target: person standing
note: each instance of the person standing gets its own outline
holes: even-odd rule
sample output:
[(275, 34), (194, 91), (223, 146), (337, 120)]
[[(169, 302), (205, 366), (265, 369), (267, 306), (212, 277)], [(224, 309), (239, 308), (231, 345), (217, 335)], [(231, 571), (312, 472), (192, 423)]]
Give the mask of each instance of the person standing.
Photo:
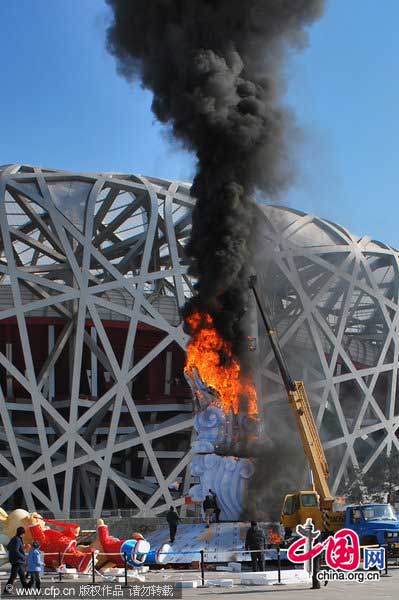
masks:
[(220, 521), (220, 516), (221, 510), (219, 506), (216, 493), (213, 490), (209, 489), (210, 494), (213, 501), (213, 506), (216, 522), (219, 523)]
[(41, 545), (36, 541), (34, 541), (31, 549), (28, 554), (28, 573), (30, 577), (29, 587), (39, 590), (41, 589), (41, 583), (40, 576), (44, 568), (44, 564), (42, 555), (39, 549)]
[(245, 550), (251, 550), (252, 569), (255, 573), (257, 570), (262, 571), (265, 571), (264, 551), (266, 547), (266, 538), (262, 530), (260, 529), (255, 521), (251, 521), (251, 525), (247, 532), (245, 542)]
[(169, 526), (170, 536), (170, 542), (172, 543), (174, 542), (177, 530), (177, 525), (180, 520), (180, 518), (176, 512), (173, 506), (171, 506), (167, 514), (166, 518)]
[(211, 519), (214, 511), (214, 502), (211, 496), (207, 495), (203, 503), (203, 507), (206, 523), (206, 527), (209, 528), (210, 526)]
[(22, 537), (25, 533), (25, 529), (22, 527), (18, 527), (16, 531), (16, 535), (11, 538), (7, 546), (7, 550), (10, 564), (11, 564), (11, 572), (2, 595), (9, 594), (18, 575), (22, 586), (25, 590), (28, 586), (26, 575), (26, 557), (24, 549), (24, 545)]

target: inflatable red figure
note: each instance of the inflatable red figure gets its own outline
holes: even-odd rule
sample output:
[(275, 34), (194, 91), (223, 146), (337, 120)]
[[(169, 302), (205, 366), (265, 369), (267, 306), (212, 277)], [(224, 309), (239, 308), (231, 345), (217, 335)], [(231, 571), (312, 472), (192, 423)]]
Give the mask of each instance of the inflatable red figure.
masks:
[[(46, 566), (53, 567), (57, 567), (62, 564), (76, 569), (79, 572), (86, 573), (90, 570), (92, 558), (91, 551), (85, 552), (76, 547), (77, 542), (76, 539), (81, 527), (77, 525), (43, 518), (39, 515), (33, 513), (31, 518), (30, 531), (32, 541), (37, 541), (40, 545), (40, 551), (44, 553), (44, 561)], [(47, 525), (55, 525), (61, 528), (60, 530), (52, 529)]]
[(108, 562), (112, 563), (117, 567), (123, 567), (125, 563), (125, 558), (128, 565), (135, 567), (145, 562), (147, 554), (150, 549), (150, 545), (140, 533), (133, 533), (131, 539), (125, 540), (121, 540), (109, 534), (108, 526), (104, 524), (104, 520), (100, 519), (97, 522), (98, 539), (102, 549), (102, 554), (101, 558), (106, 558)]

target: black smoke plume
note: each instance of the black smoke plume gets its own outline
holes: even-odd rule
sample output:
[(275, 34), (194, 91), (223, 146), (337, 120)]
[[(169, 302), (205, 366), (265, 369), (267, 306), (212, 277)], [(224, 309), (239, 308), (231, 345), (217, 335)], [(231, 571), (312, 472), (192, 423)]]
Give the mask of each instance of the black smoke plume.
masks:
[(291, 49), (300, 49), (306, 42), (306, 27), (319, 18), (323, 10), (323, 0), (107, 0), (113, 12), (113, 21), (108, 30), (108, 48), (117, 59), (119, 71), (128, 79), (139, 78), (143, 86), (153, 92), (152, 110), (160, 122), (170, 127), (172, 135), (196, 155), (197, 163), (192, 193), (197, 199), (188, 253), (193, 261), (189, 271), (196, 279), (197, 296), (186, 306), (186, 315), (198, 308), (211, 313), (217, 328), (224, 338), (232, 342), (234, 353), (242, 357), (245, 340), (241, 318), (247, 303), (247, 280), (250, 263), (249, 240), (253, 234), (254, 218), (251, 198), (259, 190), (267, 197), (277, 197), (292, 182), (293, 170), (288, 149), (290, 131), (293, 126), (292, 114), (282, 105), (281, 98), (284, 88), (284, 62)]

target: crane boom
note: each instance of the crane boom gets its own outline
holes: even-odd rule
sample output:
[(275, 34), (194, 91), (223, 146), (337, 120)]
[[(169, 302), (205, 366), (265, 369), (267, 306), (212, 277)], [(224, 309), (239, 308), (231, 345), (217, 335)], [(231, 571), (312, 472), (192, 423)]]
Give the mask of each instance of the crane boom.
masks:
[(328, 465), (315, 421), (311, 409), (303, 381), (293, 381), (280, 347), (276, 331), (271, 327), (269, 319), (263, 306), (256, 287), (256, 276), (252, 276), (249, 281), (249, 287), (252, 288), (256, 303), (265, 326), (271, 345), (278, 366), (287, 392), (289, 403), (293, 411), (303, 447), (312, 471), (315, 488), (320, 498), (321, 509), (332, 510), (334, 499), (330, 491), (328, 483), (329, 472)]

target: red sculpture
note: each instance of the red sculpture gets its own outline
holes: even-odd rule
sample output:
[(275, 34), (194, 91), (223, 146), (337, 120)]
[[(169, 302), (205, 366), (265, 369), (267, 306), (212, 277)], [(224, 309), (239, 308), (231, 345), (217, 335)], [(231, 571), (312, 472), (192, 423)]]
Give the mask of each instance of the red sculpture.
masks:
[[(79, 525), (65, 523), (55, 520), (45, 519), (36, 513), (33, 513), (30, 519), (31, 522), (29, 528), (32, 541), (37, 541), (40, 545), (40, 549), (44, 554), (44, 561), (47, 566), (55, 568), (62, 564), (73, 568), (82, 573), (86, 573), (90, 570), (92, 561), (91, 548), (86, 553), (76, 547), (77, 542), (76, 539), (80, 529)], [(48, 525), (55, 525), (63, 529), (58, 530), (48, 527)]]
[(100, 519), (97, 522), (98, 537), (102, 550), (102, 554), (101, 558), (106, 558), (108, 562), (112, 563), (117, 567), (123, 567), (125, 563), (125, 558), (128, 565), (135, 567), (144, 563), (147, 555), (150, 549), (150, 545), (139, 532), (133, 533), (131, 539), (125, 540), (121, 540), (109, 534), (108, 526), (104, 524), (104, 520)]

